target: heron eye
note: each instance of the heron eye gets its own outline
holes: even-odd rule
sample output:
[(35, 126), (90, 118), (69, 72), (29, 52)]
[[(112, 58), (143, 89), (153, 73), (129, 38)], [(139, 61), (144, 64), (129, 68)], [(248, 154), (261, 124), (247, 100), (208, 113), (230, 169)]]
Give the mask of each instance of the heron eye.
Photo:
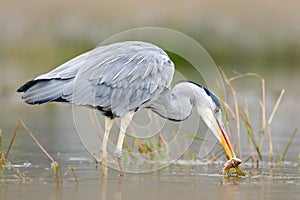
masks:
[(218, 107), (214, 109), (214, 113), (218, 113), (220, 109)]

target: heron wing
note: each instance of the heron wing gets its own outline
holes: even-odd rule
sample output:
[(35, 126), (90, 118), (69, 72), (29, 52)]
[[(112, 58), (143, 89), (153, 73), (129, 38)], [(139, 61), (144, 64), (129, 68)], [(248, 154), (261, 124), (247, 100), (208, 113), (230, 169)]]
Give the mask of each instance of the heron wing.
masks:
[(136, 110), (146, 102), (156, 97), (163, 89), (169, 87), (174, 73), (174, 65), (166, 53), (161, 49), (153, 44), (142, 42), (128, 41), (99, 47), (78, 56), (63, 64), (49, 73), (41, 75), (23, 85), (17, 91), (26, 93), (22, 96), (26, 102), (31, 104), (42, 103), (53, 101), (63, 101), (76, 104), (95, 107), (114, 116), (121, 116), (131, 110)]
[(107, 49), (97, 56), (94, 55), (87, 59), (87, 65), (78, 71), (74, 81), (73, 90), (66, 90), (63, 94), (63, 98), (67, 99), (71, 102), (80, 105), (90, 105), (114, 116), (121, 116), (127, 112), (132, 110), (136, 110), (146, 102), (152, 99), (161, 92), (163, 88), (170, 86), (174, 71), (174, 65), (163, 50), (149, 43), (135, 42), (124, 42), (107, 46)]

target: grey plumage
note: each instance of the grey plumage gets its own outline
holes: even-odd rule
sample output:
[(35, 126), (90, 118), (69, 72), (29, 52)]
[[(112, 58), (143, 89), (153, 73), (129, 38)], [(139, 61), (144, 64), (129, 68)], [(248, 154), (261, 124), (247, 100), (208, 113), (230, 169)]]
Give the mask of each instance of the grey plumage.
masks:
[[(188, 81), (179, 82), (171, 91), (170, 86), (174, 72), (174, 64), (163, 50), (152, 44), (143, 42), (131, 41), (127, 41), (99, 47), (74, 58), (48, 73), (41, 75), (34, 79), (26, 83), (17, 90), (19, 92), (24, 92), (23, 99), (30, 104), (40, 104), (48, 102), (66, 102), (78, 105), (92, 107), (102, 111), (105, 116), (105, 131), (101, 149), (104, 162), (108, 150), (106, 148), (109, 134), (115, 117), (121, 117), (121, 122), (120, 131), (115, 153), (115, 159), (121, 175), (124, 174), (121, 163), (122, 147), (126, 130), (134, 114), (138, 109), (145, 108), (149, 108), (163, 117), (168, 119), (177, 121), (186, 120), (191, 114), (193, 108), (195, 108), (204, 121), (221, 143), (230, 159), (234, 159), (235, 155), (223, 126), (221, 105), (217, 97), (209, 90), (195, 83)], [(103, 173), (107, 173), (104, 166)]]
[(77, 105), (90, 106), (97, 108), (112, 117), (119, 117), (130, 111), (135, 111), (143, 104), (154, 98), (157, 95), (165, 88), (169, 88), (174, 72), (174, 65), (165, 52), (156, 46), (148, 43), (142, 42), (129, 41), (100, 47), (78, 56), (46, 74), (41, 75), (19, 88), (18, 92), (24, 92), (23, 98), (26, 103), (33, 104), (39, 104), (54, 101), (73, 103)]

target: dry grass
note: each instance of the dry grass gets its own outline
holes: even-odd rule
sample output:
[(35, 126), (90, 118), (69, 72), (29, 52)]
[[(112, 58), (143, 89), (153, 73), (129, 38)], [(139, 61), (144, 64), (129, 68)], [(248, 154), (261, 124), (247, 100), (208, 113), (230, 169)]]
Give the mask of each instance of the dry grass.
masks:
[(273, 152), (273, 145), (271, 131), (271, 124), (275, 114), (281, 101), (283, 96), (285, 92), (284, 88), (281, 92), (279, 97), (269, 118), (267, 124), (268, 135), (269, 143), (269, 152), (270, 162), (272, 163), (274, 159)]
[[(51, 161), (51, 165), (53, 169), (54, 175), (54, 181), (58, 184), (62, 183), (62, 175), (60, 170), (59, 165), (52, 157), (44, 148), (39, 142), (36, 138), (33, 133), (26, 125), (20, 118), (17, 123), (13, 133), (7, 150), (5, 155), (4, 157), (3, 149), (1, 152), (1, 157), (0, 164), (1, 168), (3, 168), (12, 169), (15, 173), (18, 178), (23, 182), (29, 182), (32, 180), (28, 177), (17, 168), (14, 167), (12, 163), (8, 160), (9, 153), (12, 147), (16, 137), (18, 131), (20, 126), (22, 126), (34, 142), (47, 158)], [(0, 149), (2, 149), (2, 132), (0, 130)], [(75, 177), (75, 173), (74, 170), (72, 170), (74, 175)], [(74, 180), (78, 180), (76, 176)]]
[(3, 145), (2, 140), (3, 136), (1, 128), (0, 131), (0, 161), (1, 159), (0, 163), (0, 167), (2, 167), (2, 163), (5, 158), (3, 154)]
[[(236, 124), (238, 139), (239, 152), (241, 152), (240, 146), (241, 138), (239, 128), (240, 119), (239, 116), (240, 116), (244, 125), (246, 135), (248, 139), (249, 149), (250, 155), (244, 161), (251, 159), (253, 163), (257, 163), (263, 160), (262, 154), (262, 150), (264, 142), (265, 133), (267, 132), (268, 136), (269, 160), (272, 164), (274, 161), (274, 157), (271, 127), (272, 122), (284, 95), (285, 91), (283, 88), (281, 92), (271, 113), (267, 121), (266, 112), (266, 98), (265, 79), (258, 75), (254, 73), (238, 74), (230, 78), (227, 77), (221, 68), (220, 70), (222, 73), (224, 80), (226, 84), (230, 89), (233, 97), (233, 106), (228, 105), (225, 101), (223, 104), (225, 109), (225, 123), (230, 131), (230, 133), (232, 132), (230, 123)], [(237, 94), (236, 90), (233, 85), (232, 82), (245, 77), (250, 77), (248, 76), (258, 78), (261, 84), (260, 100), (259, 103), (261, 112), (259, 117), (261, 126), (260, 130), (256, 131), (253, 130), (252, 122), (250, 120), (247, 101), (242, 105), (238, 101)], [(285, 150), (280, 159), (283, 160), (286, 153), (296, 134), (297, 130), (295, 130), (292, 135), (290, 140)], [(232, 118), (228, 117), (229, 112)], [(221, 95), (221, 100), (224, 101), (224, 100)], [(242, 157), (241, 153), (238, 155)]]
[(280, 158), (281, 163), (283, 163), (283, 162), (285, 158), (285, 156), (292, 142), (298, 131), (297, 127), (292, 134), (288, 143), (284, 151), (280, 157)]
[(247, 103), (246, 103), (243, 109), (242, 113), (241, 113), (244, 124), (244, 126), (246, 130), (247, 135), (249, 144), (249, 148), (252, 160), (253, 163), (255, 161), (255, 157), (254, 152), (252, 147), (253, 145), (256, 151), (258, 156), (258, 160), (261, 161), (262, 159), (261, 151), (259, 146), (258, 145), (255, 137), (255, 133), (254, 132), (249, 118), (248, 105)]
[[(258, 75), (253, 73), (241, 74), (228, 78), (222, 70), (221, 70), (225, 83), (230, 90), (233, 98), (233, 106), (224, 101), (223, 94), (219, 91), (219, 95), (224, 110), (225, 124), (232, 142), (235, 151), (238, 152), (238, 157), (242, 158), (241, 147), (241, 141), (243, 137), (240, 124), (243, 124), (245, 135), (248, 140), (249, 148), (249, 155), (245, 155), (243, 160), (246, 162), (251, 158), (252, 163), (258, 163), (263, 160), (262, 151), (264, 142), (265, 132), (268, 136), (269, 160), (272, 164), (274, 161), (274, 157), (272, 137), (271, 126), (272, 122), (284, 95), (285, 91), (284, 88), (281, 92), (271, 113), (267, 119), (266, 110), (266, 97), (265, 80)], [(172, 155), (174, 150), (169, 149), (167, 139), (159, 132), (158, 136), (147, 142), (135, 137), (130, 145), (126, 139), (124, 142), (126, 150), (124, 157), (129, 158), (136, 161), (137, 157), (133, 152), (139, 152), (141, 159), (147, 160), (154, 160), (159, 162), (168, 159), (173, 160), (177, 159)], [(259, 99), (260, 111), (259, 117), (261, 126), (259, 130), (254, 130), (251, 121), (247, 102), (241, 104), (238, 100), (238, 93), (232, 83), (234, 81), (249, 76), (258, 78), (261, 84), (260, 101)], [(25, 129), (26, 133), (31, 137), (33, 141), (47, 158), (51, 161), (51, 165), (54, 172), (54, 181), (58, 184), (62, 183), (62, 175), (59, 165), (39, 142), (32, 132), (21, 119), (19, 119), (12, 135), (6, 153), (4, 153), (2, 142), (2, 132), (0, 128), (0, 168), (8, 167), (13, 170), (18, 178), (24, 182), (30, 181), (30, 178), (16, 168), (8, 161), (9, 154), (14, 142), (20, 126)], [(224, 150), (214, 153), (213, 148), (205, 157), (200, 160), (204, 162), (217, 160), (222, 157), (223, 160), (226, 156)], [(280, 157), (280, 161), (283, 163), (286, 154), (292, 142), (296, 135), (298, 130), (296, 128), (291, 136), (289, 141), (284, 151)], [(181, 158), (195, 161), (200, 159), (189, 149), (188, 149)], [(176, 137), (182, 140), (190, 139), (203, 141), (203, 139), (187, 133), (180, 135), (183, 137)], [(78, 182), (78, 178), (76, 168), (70, 166), (69, 171), (72, 171), (75, 181)], [(237, 136), (236, 140), (234, 139), (232, 126), (234, 126), (236, 130)], [(95, 127), (95, 124), (90, 115), (91, 126)], [(96, 133), (100, 140), (102, 139), (101, 134), (98, 132)], [(184, 171), (184, 167), (178, 163), (181, 170)], [(95, 153), (94, 157), (96, 164), (98, 160)], [(176, 140), (174, 144), (179, 144)], [(180, 151), (179, 145), (177, 150)], [(177, 134), (172, 133), (173, 136)]]
[[(234, 115), (236, 123), (236, 127), (238, 144), (238, 149), (241, 150), (241, 146), (240, 141), (241, 141), (240, 130), (240, 119), (238, 102), (237, 97), (236, 91), (231, 82), (226, 75), (222, 69), (221, 71), (222, 75), (226, 84), (227, 84), (231, 91), (233, 96), (234, 102)], [(242, 157), (242, 153), (240, 150), (239, 155), (241, 157)], [(234, 145), (234, 143), (235, 143), (232, 136), (231, 137)], [(227, 124), (229, 124), (228, 122)]]

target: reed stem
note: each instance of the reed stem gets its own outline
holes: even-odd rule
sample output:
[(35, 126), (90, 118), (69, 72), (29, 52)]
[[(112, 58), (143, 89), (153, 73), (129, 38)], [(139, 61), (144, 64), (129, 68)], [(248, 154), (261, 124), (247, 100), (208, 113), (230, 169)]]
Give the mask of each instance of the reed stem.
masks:
[(0, 168), (2, 164), (5, 159), (3, 154), (3, 150), (2, 137), (2, 132), (0, 128)]
[(11, 148), (15, 139), (17, 132), (19, 128), (20, 122), (18, 121), (15, 128), (12, 136), (10, 140), (9, 146), (6, 153), (5, 158), (7, 159)]
[(266, 107), (265, 100), (265, 80), (263, 79), (261, 79), (261, 84), (262, 88), (261, 93), (261, 99), (260, 103), (261, 109), (261, 116), (262, 120), (261, 125), (261, 136), (260, 145), (260, 149), (262, 149), (263, 145), (264, 139), (266, 128), (266, 112), (265, 105)]
[(280, 161), (283, 162), (285, 158), (285, 156), (292, 142), (298, 131), (297, 127), (293, 132), (287, 145), (283, 153), (280, 157)]
[(241, 142), (240, 144), (241, 139), (240, 132), (240, 125), (239, 110), (237, 96), (236, 91), (231, 82), (226, 75), (222, 69), (221, 71), (222, 75), (226, 84), (228, 85), (231, 90), (232, 96), (233, 94), (234, 107), (236, 119), (236, 129), (238, 138), (238, 142), (239, 156), (242, 157), (241, 146)]
[(279, 97), (276, 103), (270, 116), (268, 120), (267, 127), (268, 132), (269, 146), (269, 154), (270, 162), (272, 163), (274, 159), (273, 152), (272, 136), (271, 133), (271, 124), (275, 114), (278, 108), (283, 96), (285, 92), (284, 88), (281, 92)]

